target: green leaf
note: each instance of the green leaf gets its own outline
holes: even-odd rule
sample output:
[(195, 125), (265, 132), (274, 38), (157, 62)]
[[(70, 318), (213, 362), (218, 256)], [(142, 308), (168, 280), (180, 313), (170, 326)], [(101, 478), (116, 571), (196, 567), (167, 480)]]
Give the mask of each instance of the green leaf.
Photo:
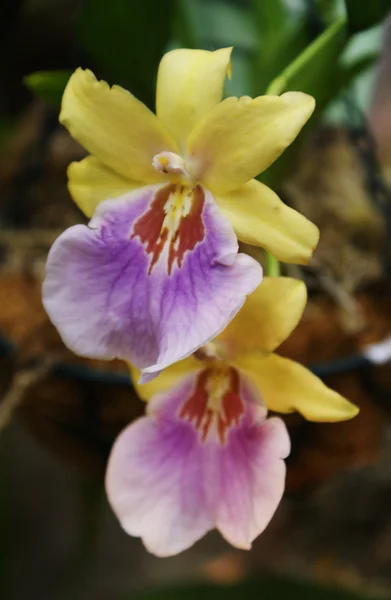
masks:
[(200, 600), (240, 600), (244, 599), (249, 600), (361, 600), (374, 600), (367, 597), (353, 594), (340, 589), (326, 588), (275, 577), (271, 577), (257, 581), (247, 582), (232, 586), (220, 586), (204, 584), (161, 591), (141, 596), (135, 599), (132, 595), (132, 600)]
[(273, 0), (273, 2), (268, 2), (264, 0), (253, 0), (253, 4), (256, 20), (259, 36), (260, 45), (259, 49), (261, 58), (266, 58), (268, 54), (275, 55), (281, 44), (281, 40), (284, 39), (286, 33), (289, 28), (290, 16), (283, 0)]
[(267, 47), (259, 53), (257, 63), (254, 70), (254, 85), (255, 95), (265, 94), (269, 84), (275, 78), (290, 64), (308, 46), (309, 42), (308, 24), (304, 18), (293, 28), (286, 32), (279, 40), (279, 45), (274, 47), (274, 50)]
[(200, 48), (211, 49), (226, 46), (233, 46), (238, 50), (250, 52), (255, 49), (257, 42), (257, 33), (252, 13), (247, 6), (224, 3), (214, 0), (180, 0), (179, 6), (182, 16), (187, 25), (186, 29), (191, 31), (191, 37), (194, 45)]
[(284, 0), (275, 0), (272, 2), (268, 2), (264, 0), (253, 0), (253, 4), (256, 14), (259, 29), (267, 39), (267, 41), (273, 43), (276, 31), (280, 28), (284, 29), (288, 26), (289, 16)]
[(360, 31), (371, 27), (380, 21), (384, 19), (391, 10), (391, 0), (345, 0), (349, 23), (349, 27), (352, 32)]
[(98, 76), (108, 79), (109, 83), (116, 83), (129, 89), (150, 106), (154, 105), (156, 74), (159, 62), (170, 40), (174, 4), (174, 0), (142, 0), (138, 1), (122, 0), (84, 0), (78, 19), (77, 28), (77, 36), (80, 45), (85, 52), (90, 66), (97, 71)]
[(313, 11), (321, 20), (326, 26), (334, 22), (339, 18), (346, 14), (346, 10), (344, 0), (314, 0)]
[(59, 110), (63, 93), (67, 82), (73, 72), (69, 70), (60, 70), (58, 71), (42, 71), (30, 74), (23, 78), (24, 83), (27, 88), (38, 96), (42, 98), (51, 106), (57, 110)]
[(245, 57), (242, 53), (234, 52), (233, 51), (231, 60), (232, 68), (232, 79), (226, 78), (225, 85), (225, 96), (235, 96), (239, 97), (245, 95), (253, 95), (252, 90), (252, 79), (251, 64), (246, 55)]
[[(268, 83), (275, 78), (307, 44), (308, 40), (305, 30), (305, 19), (300, 24), (296, 23), (292, 24), (290, 14), (285, 5), (283, 0), (275, 0), (269, 2), (262, 0), (253, 0), (253, 7), (258, 33), (258, 50), (254, 70), (255, 75), (254, 82), (254, 90), (256, 95), (265, 93)], [(295, 39), (298, 34), (298, 47)], [(304, 39), (301, 37), (304, 32)]]

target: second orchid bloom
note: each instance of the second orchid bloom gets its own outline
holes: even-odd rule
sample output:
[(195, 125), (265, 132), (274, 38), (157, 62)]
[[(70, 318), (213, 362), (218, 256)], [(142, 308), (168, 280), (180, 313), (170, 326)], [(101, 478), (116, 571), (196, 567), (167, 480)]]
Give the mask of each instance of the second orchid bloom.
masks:
[(252, 542), (267, 526), (281, 499), (285, 483), (285, 466), (283, 461), (289, 453), (290, 443), (284, 422), (278, 417), (267, 418), (267, 409), (280, 413), (298, 411), (308, 419), (316, 421), (340, 421), (354, 417), (358, 411), (356, 407), (326, 386), (303, 366), (274, 354), (274, 350), (291, 332), (300, 320), (306, 301), (306, 289), (302, 282), (287, 278), (266, 278), (246, 302), (243, 308), (223, 333), (188, 358), (165, 370), (159, 377), (144, 385), (137, 386), (138, 373), (133, 370), (133, 379), (142, 398), (148, 402), (147, 416), (131, 424), (120, 435), (113, 448), (108, 467), (106, 483), (109, 500), (123, 527), (129, 534), (141, 537), (149, 550), (160, 556), (168, 556), (186, 549), (211, 529), (217, 528), (230, 543), (239, 548), (249, 548)]
[(168, 366), (189, 355), (223, 331), (261, 280), (263, 271), (255, 260), (238, 252), (238, 240), (263, 247), (284, 262), (307, 263), (318, 240), (318, 229), (302, 216), (282, 203), (273, 191), (253, 178), (268, 167), (296, 137), (314, 109), (314, 99), (298, 91), (277, 96), (230, 98), (221, 101), (225, 76), (229, 73), (231, 48), (210, 52), (199, 50), (174, 50), (164, 56), (159, 67), (155, 115), (129, 92), (96, 80), (91, 72), (78, 69), (70, 79), (64, 94), (60, 120), (91, 155), (69, 167), (69, 188), (74, 199), (87, 216), (93, 217), (88, 226), (77, 225), (64, 232), (55, 243), (49, 255), (43, 296), (46, 309), (68, 347), (80, 355), (106, 359), (117, 357), (131, 361), (141, 372), (142, 381), (147, 381)]

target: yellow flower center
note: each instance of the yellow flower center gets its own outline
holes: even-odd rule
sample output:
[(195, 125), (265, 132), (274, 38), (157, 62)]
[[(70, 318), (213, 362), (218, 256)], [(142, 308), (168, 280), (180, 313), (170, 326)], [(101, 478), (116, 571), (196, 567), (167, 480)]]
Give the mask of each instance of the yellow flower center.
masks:
[(163, 151), (153, 157), (152, 164), (156, 170), (167, 175), (168, 179), (173, 183), (185, 186), (193, 186), (196, 182), (189, 171), (186, 161), (182, 157), (175, 153), (167, 151)]
[(195, 351), (194, 356), (196, 359), (207, 362), (214, 365), (214, 364), (221, 365), (229, 362), (229, 355), (224, 343), (223, 343), (218, 339), (214, 339)]
[(232, 368), (229, 364), (222, 345), (214, 340), (199, 348), (194, 354), (195, 357), (203, 362), (210, 373), (205, 387), (208, 397), (207, 407), (214, 412), (219, 412), (221, 409), (221, 403), (222, 399), (230, 388), (231, 382), (231, 374)]
[(216, 413), (220, 413), (222, 409), (222, 401), (227, 392), (231, 389), (231, 369), (224, 364), (220, 365), (215, 364), (206, 382), (205, 389), (208, 395), (207, 408)]

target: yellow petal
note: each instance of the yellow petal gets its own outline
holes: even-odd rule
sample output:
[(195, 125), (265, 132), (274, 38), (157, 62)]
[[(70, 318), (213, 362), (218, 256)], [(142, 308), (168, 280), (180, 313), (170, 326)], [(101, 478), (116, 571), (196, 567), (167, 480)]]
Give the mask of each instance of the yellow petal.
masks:
[(305, 367), (291, 360), (272, 354), (266, 357), (259, 354), (253, 353), (245, 356), (240, 356), (236, 362), (238, 367), (247, 373), (256, 384), (267, 407), (271, 410), (282, 413), (287, 413), (297, 410), (307, 419), (313, 421), (335, 422), (346, 420), (356, 416), (359, 410), (356, 406), (328, 387)]
[(69, 179), (68, 186), (70, 192), (75, 202), (87, 217), (92, 217), (97, 205), (104, 200), (122, 195), (129, 191), (138, 187), (143, 184), (126, 179), (106, 166), (93, 156), (88, 157), (79, 162), (74, 162), (69, 165), (67, 174)]
[(203, 367), (203, 363), (192, 356), (190, 356), (170, 366), (164, 370), (154, 379), (147, 383), (141, 384), (137, 383), (140, 377), (139, 371), (134, 366), (129, 364), (132, 381), (135, 388), (140, 398), (146, 401), (150, 400), (155, 394), (165, 391), (173, 387), (184, 377), (193, 371)]
[(178, 142), (184, 146), (187, 138), (197, 121), (220, 101), (222, 96), (225, 77), (229, 69), (232, 48), (225, 48), (212, 52), (201, 50), (177, 49), (169, 52), (162, 58), (159, 68), (157, 83), (156, 109), (157, 115)]
[(301, 281), (286, 277), (277, 277), (275, 278), (264, 278), (262, 282), (254, 292), (248, 296), (243, 307), (227, 327), (217, 339), (216, 343), (223, 342), (230, 356), (255, 350), (270, 352), (279, 346), (291, 333), (298, 323), (304, 310), (307, 298), (306, 285)]
[(92, 154), (108, 167), (127, 178), (145, 183), (152, 183), (164, 180), (164, 176), (153, 168), (152, 163), (153, 156), (163, 151), (177, 151), (177, 146), (155, 115), (129, 92), (118, 86), (110, 87), (106, 82), (97, 80), (91, 71), (78, 68), (71, 77), (65, 89), (59, 121), (69, 130), (70, 134)]
[(240, 241), (253, 245), (263, 247), (278, 259), (284, 262), (300, 264), (307, 264), (310, 259), (319, 239), (319, 230), (315, 225), (299, 213), (283, 203), (277, 195), (269, 188), (256, 180), (252, 180), (238, 189), (216, 198), (222, 212), (231, 222)]
[(288, 92), (280, 96), (267, 95), (252, 99), (248, 97), (237, 98), (231, 97), (218, 104), (201, 119), (192, 131), (188, 141), (188, 154), (202, 183), (216, 193), (224, 193), (239, 187), (269, 167), (295, 138), (314, 110), (315, 103), (312, 97), (300, 92)]

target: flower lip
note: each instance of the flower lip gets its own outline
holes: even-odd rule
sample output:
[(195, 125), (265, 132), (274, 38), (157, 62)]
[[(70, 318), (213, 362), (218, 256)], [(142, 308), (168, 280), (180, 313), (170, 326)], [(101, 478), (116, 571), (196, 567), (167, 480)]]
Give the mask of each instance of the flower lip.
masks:
[(221, 410), (217, 412), (209, 410), (208, 401), (215, 376), (208, 368), (184, 377), (171, 389), (154, 397), (148, 407), (147, 415), (133, 423), (122, 433), (116, 442), (110, 456), (106, 478), (106, 487), (110, 503), (126, 532), (142, 538), (148, 550), (160, 556), (170, 556), (187, 549), (210, 530), (216, 527), (226, 540), (238, 548), (249, 549), (253, 540), (265, 529), (277, 507), (284, 489), (285, 467), (283, 460), (289, 453), (290, 445), (287, 431), (282, 419), (266, 419), (266, 409), (260, 405), (258, 396), (250, 381), (234, 369), (227, 369), (219, 381), (214, 381)]
[(262, 270), (257, 262), (243, 254), (238, 254), (237, 241), (230, 223), (221, 216), (210, 192), (198, 185), (193, 189), (191, 198), (168, 181), (166, 186), (149, 186), (103, 203), (99, 206), (89, 227), (78, 225), (64, 232), (56, 242), (49, 255), (43, 292), (45, 308), (69, 348), (81, 355), (106, 359), (120, 357), (132, 363), (145, 374), (155, 373), (192, 353), (223, 330), (242, 306), (246, 296), (258, 285), (262, 277)]

